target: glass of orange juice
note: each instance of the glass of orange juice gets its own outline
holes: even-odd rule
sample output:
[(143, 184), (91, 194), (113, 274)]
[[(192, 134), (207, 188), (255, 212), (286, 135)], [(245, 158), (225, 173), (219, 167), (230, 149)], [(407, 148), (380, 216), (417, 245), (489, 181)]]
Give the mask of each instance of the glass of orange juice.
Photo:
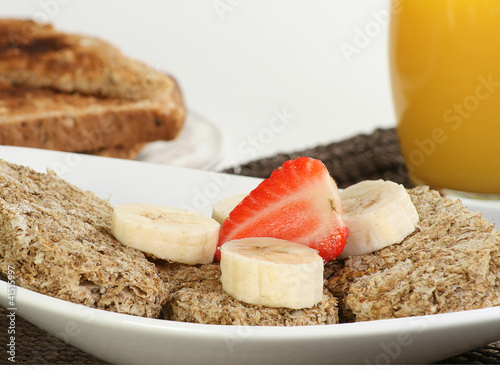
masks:
[(425, 184), (443, 191), (449, 190), (466, 195), (493, 198), (500, 198), (500, 0), (391, 0), (390, 39), (389, 43), (390, 55), (391, 80), (400, 146), (412, 181), (416, 184)]

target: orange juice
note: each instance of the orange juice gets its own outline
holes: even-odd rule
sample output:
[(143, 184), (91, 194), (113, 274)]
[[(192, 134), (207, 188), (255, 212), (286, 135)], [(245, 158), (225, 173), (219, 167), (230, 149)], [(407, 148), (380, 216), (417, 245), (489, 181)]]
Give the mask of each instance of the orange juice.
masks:
[(481, 194), (500, 195), (500, 0), (391, 0), (390, 55), (391, 78), (396, 115), (398, 122), (397, 129), (402, 152), (412, 179), (417, 183), (424, 183), (434, 187)]

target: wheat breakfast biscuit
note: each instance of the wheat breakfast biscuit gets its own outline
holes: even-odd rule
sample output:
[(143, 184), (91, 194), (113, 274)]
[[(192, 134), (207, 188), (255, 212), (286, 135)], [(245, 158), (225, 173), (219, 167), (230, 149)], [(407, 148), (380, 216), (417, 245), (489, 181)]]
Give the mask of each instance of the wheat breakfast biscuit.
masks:
[(176, 321), (206, 324), (264, 326), (288, 326), (334, 324), (338, 322), (337, 300), (325, 287), (323, 300), (311, 308), (295, 309), (270, 307), (248, 304), (233, 298), (223, 290), (220, 280), (220, 264), (212, 264), (193, 266), (156, 260), (156, 264), (159, 269), (161, 278), (169, 285), (170, 297), (163, 311), (163, 318)]
[(0, 271), (7, 275), (9, 268), (14, 268), (17, 285), (47, 295), (91, 307), (129, 314), (157, 318), (168, 297), (167, 287), (162, 281), (155, 266), (147, 260), (142, 252), (123, 246), (110, 234), (112, 208), (108, 202), (100, 199), (90, 192), (83, 191), (63, 180), (51, 172), (45, 174), (36, 172), (26, 167), (13, 164), (0, 160)]
[(341, 267), (334, 268), (328, 284), (329, 289), (339, 298), (342, 321), (363, 321), (445, 313), (482, 308), (500, 305), (500, 233), (477, 212), (471, 212), (457, 200), (449, 199), (426, 187), (418, 187), (408, 190), (420, 218), (416, 231), (405, 238), (401, 243), (392, 245), (372, 253), (349, 258), (342, 262), (334, 262)]

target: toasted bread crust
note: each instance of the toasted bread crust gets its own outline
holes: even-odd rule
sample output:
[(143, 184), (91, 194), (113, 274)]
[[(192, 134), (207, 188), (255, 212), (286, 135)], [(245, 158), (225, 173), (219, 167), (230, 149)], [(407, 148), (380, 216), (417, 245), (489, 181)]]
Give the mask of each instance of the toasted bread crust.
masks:
[(19, 286), (54, 297), (95, 308), (104, 309), (116, 312), (156, 318), (168, 297), (167, 287), (161, 280), (154, 265), (147, 260), (142, 252), (125, 247), (114, 238), (110, 231), (112, 208), (108, 202), (100, 199), (90, 192), (85, 192), (66, 182), (52, 173), (42, 174), (25, 167), (11, 164), (0, 159), (0, 269), (5, 275), (9, 269), (14, 269), (16, 282)]
[(483, 308), (500, 305), (500, 233), (478, 213), (469, 212), (461, 203), (441, 196), (438, 192), (430, 190), (426, 187), (417, 187), (408, 191), (419, 213), (420, 221), (415, 232), (399, 243), (369, 254), (348, 258), (342, 267), (332, 268), (333, 274), (329, 281), (328, 288), (340, 299), (341, 316), (344, 321), (363, 321), (435, 314)]

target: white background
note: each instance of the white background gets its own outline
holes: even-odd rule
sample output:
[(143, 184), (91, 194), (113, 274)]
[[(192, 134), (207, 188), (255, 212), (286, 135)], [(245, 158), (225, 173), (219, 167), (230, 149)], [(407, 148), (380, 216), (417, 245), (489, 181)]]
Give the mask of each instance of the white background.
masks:
[[(37, 0), (16, 0), (2, 3), (0, 10), (2, 17), (14, 16), (52, 22), (63, 31), (82, 33), (102, 38), (119, 47), (125, 54), (172, 74), (180, 83), (188, 108), (201, 114), (216, 124), (224, 134), (224, 151), (220, 167), (282, 152), (289, 152), (341, 140), (362, 133), (371, 133), (376, 127), (393, 127), (395, 122), (390, 90), (387, 54), (387, 28), (388, 0), (186, 0), (167, 1)], [(286, 124), (270, 125), (277, 111), (284, 112), (291, 117)]]

